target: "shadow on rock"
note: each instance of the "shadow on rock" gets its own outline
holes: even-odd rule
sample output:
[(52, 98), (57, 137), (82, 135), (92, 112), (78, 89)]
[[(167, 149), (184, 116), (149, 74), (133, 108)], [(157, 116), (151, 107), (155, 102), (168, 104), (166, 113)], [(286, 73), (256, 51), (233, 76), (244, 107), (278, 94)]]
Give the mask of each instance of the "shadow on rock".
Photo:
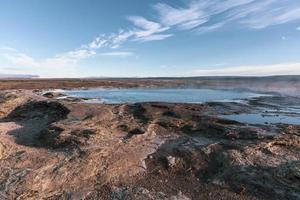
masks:
[(144, 105), (138, 104), (134, 104), (129, 106), (130, 110), (132, 113), (135, 119), (139, 120), (141, 123), (146, 124), (148, 123), (150, 119), (145, 115), (146, 111), (146, 109), (142, 106)]
[(250, 192), (254, 195), (258, 197), (263, 197), (266, 199), (287, 199), (296, 200), (300, 198), (300, 161), (289, 162), (283, 163), (275, 167), (253, 166), (232, 166), (225, 170), (221, 173), (217, 175), (216, 181), (227, 184), (235, 192), (240, 193), (246, 190)]
[(57, 102), (41, 101), (32, 101), (18, 107), (11, 112), (6, 118), (2, 119), (2, 121), (7, 122), (14, 122), (20, 125), (22, 127), (11, 131), (7, 134), (14, 136), (17, 144), (34, 147), (47, 148), (55, 148), (56, 140), (60, 134), (63, 130), (62, 128), (56, 127), (53, 123), (66, 119), (69, 113), (69, 109)]
[(128, 132), (128, 134), (123, 138), (126, 140), (130, 139), (131, 138), (136, 135), (141, 135), (145, 133), (145, 131), (139, 128), (136, 128)]

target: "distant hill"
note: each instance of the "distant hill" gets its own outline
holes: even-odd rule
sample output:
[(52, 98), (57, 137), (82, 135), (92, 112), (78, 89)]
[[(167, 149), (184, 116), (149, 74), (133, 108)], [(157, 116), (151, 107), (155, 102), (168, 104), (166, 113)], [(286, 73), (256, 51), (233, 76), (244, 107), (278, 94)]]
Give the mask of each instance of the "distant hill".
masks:
[(19, 79), (25, 78), (23, 79), (38, 78), (40, 77), (38, 75), (18, 74), (0, 74), (0, 79), (8, 79), (19, 78), (17, 79), (21, 78)]

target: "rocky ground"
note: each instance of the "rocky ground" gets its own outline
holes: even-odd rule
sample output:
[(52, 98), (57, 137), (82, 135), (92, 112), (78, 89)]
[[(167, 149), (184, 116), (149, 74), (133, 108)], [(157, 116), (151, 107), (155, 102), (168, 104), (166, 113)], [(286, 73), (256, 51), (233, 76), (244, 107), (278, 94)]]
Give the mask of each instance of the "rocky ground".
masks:
[(0, 92), (0, 199), (110, 199), (114, 200), (133, 199), (173, 200), (202, 199), (246, 199), (300, 199), (300, 126), (281, 124), (249, 125), (219, 118), (219, 114), (253, 112), (257, 107), (268, 106), (300, 105), (300, 99), (283, 97), (263, 97), (254, 99), (246, 105), (239, 103), (177, 104), (154, 103), (111, 105), (84, 103), (79, 99), (56, 99), (57, 94), (50, 94), (43, 96), (29, 90), (8, 90)]

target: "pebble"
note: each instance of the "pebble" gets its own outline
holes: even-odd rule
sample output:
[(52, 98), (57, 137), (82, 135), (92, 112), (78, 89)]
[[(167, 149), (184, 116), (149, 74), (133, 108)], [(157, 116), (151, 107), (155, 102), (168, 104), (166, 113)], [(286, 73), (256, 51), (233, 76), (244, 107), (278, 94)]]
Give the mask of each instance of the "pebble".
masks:
[(176, 163), (176, 158), (172, 156), (168, 156), (167, 159), (169, 168), (170, 167), (174, 167)]

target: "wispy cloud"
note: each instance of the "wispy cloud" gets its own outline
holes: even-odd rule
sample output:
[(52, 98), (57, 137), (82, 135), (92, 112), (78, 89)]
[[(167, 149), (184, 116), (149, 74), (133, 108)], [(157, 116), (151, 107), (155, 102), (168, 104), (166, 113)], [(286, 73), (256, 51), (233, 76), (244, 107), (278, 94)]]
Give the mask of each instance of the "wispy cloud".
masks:
[(0, 49), (0, 51), (5, 51), (16, 52), (17, 50), (11, 47), (7, 46), (1, 46)]
[[(159, 3), (154, 6), (154, 8), (159, 14), (159, 18), (160, 22), (166, 25), (171, 26), (175, 26), (182, 30), (188, 30), (193, 29), (202, 25), (209, 23), (214, 17), (219, 15), (231, 9), (243, 6), (255, 1), (253, 0), (227, 0), (223, 1), (217, 0), (191, 0), (188, 4), (181, 7), (174, 7), (170, 5), (162, 3)], [(217, 21), (218, 27), (221, 24), (225, 24), (221, 21)], [(215, 27), (217, 26), (212, 24), (211, 27)]]
[(240, 22), (252, 28), (259, 29), (265, 28), (270, 26), (282, 24), (290, 22), (295, 20), (299, 20), (300, 18), (300, 5), (297, 6), (299, 7), (294, 8), (289, 6), (279, 7), (275, 7), (275, 9), (272, 9), (268, 10), (268, 8), (264, 8), (264, 12), (259, 13), (258, 12), (256, 17), (252, 13), (252, 17), (249, 13), (250, 17), (248, 19), (244, 19)]
[(179, 8), (175, 8), (167, 4), (161, 3), (155, 4), (154, 8), (159, 14), (159, 19), (161, 23), (167, 26), (177, 26), (182, 29), (184, 30), (189, 29), (191, 29), (200, 25), (208, 21), (208, 16), (203, 12), (203, 8), (205, 7), (207, 3), (193, 2), (190, 3), (190, 4), (184, 7)]
[(95, 50), (103, 48), (107, 48), (114, 49), (118, 48), (125, 42), (129, 40), (133, 35), (134, 34), (130, 31), (125, 31), (122, 29), (120, 29), (120, 31), (116, 33), (106, 34), (102, 34), (97, 37), (87, 45), (82, 45), (82, 48), (85, 49), (91, 50)]
[(130, 21), (135, 25), (135, 28), (134, 29), (130, 31), (133, 35), (134, 36), (133, 40), (140, 41), (147, 41), (162, 40), (172, 36), (172, 34), (160, 34), (170, 29), (166, 26), (163, 26), (159, 23), (154, 22), (146, 19), (144, 17), (136, 16), (131, 16), (127, 18)]
[[(79, 49), (60, 54), (53, 57), (42, 59), (36, 59), (28, 55), (13, 48), (9, 47), (0, 47), (0, 57), (5, 59), (12, 64), (13, 67), (5, 68), (0, 69), (0, 73), (10, 73), (10, 71), (13, 73), (17, 70), (21, 72), (33, 72), (43, 77), (72, 77), (76, 76), (76, 68), (78, 64), (81, 60), (92, 56), (96, 54), (95, 52), (90, 50), (84, 49)], [(13, 69), (15, 70), (7, 70), (9, 69)]]
[(51, 58), (41, 59), (39, 60), (18, 51), (14, 49), (12, 52), (13, 47), (11, 50), (4, 52), (0, 52), (0, 56), (4, 57), (5, 58), (12, 63), (19, 66), (30, 67), (46, 66), (50, 66), (54, 64), (57, 66), (65, 67), (67, 66), (71, 66), (75, 64), (81, 60), (92, 56), (96, 54), (94, 51), (84, 50), (86, 49), (80, 49), (68, 52), (61, 54), (59, 54)]
[(191, 73), (191, 75), (200, 76), (260, 76), (281, 75), (295, 75), (300, 74), (300, 63), (288, 63), (284, 64), (264, 65), (237, 66), (233, 67), (227, 67), (211, 69), (202, 69), (196, 70)]
[(297, 20), (300, 20), (300, 1), (296, 2), (292, 0), (263, 0), (265, 1), (257, 0), (191, 0), (187, 4), (180, 7), (162, 3), (154, 4), (154, 9), (159, 13), (159, 22), (167, 26), (177, 28), (181, 30), (188, 30), (195, 29), (201, 32), (214, 31), (223, 27), (231, 23), (240, 24), (252, 29), (260, 29), (275, 25), (282, 24)]
[(295, 29), (299, 31), (300, 31), (300, 26)]
[(109, 34), (103, 34), (95, 38), (93, 41), (86, 45), (84, 45), (81, 47), (90, 50), (94, 50), (102, 48), (107, 48), (116, 49), (120, 47), (123, 43), (131, 41), (131, 42), (138, 41), (143, 41), (141, 42), (163, 40), (173, 35), (169, 33), (162, 33), (168, 31), (170, 27), (164, 26), (159, 23), (152, 21), (140, 16), (130, 16), (126, 18), (132, 23), (132, 27), (129, 27), (127, 30), (121, 29), (118, 32)]
[(21, 53), (9, 53), (11, 54), (6, 53), (6, 54), (1, 55), (13, 64), (21, 66), (38, 66), (37, 62), (31, 57), (25, 54)]
[(116, 51), (112, 52), (108, 52), (98, 54), (101, 56), (105, 56), (120, 57), (129, 57), (134, 56), (134, 53), (133, 52), (123, 51)]

